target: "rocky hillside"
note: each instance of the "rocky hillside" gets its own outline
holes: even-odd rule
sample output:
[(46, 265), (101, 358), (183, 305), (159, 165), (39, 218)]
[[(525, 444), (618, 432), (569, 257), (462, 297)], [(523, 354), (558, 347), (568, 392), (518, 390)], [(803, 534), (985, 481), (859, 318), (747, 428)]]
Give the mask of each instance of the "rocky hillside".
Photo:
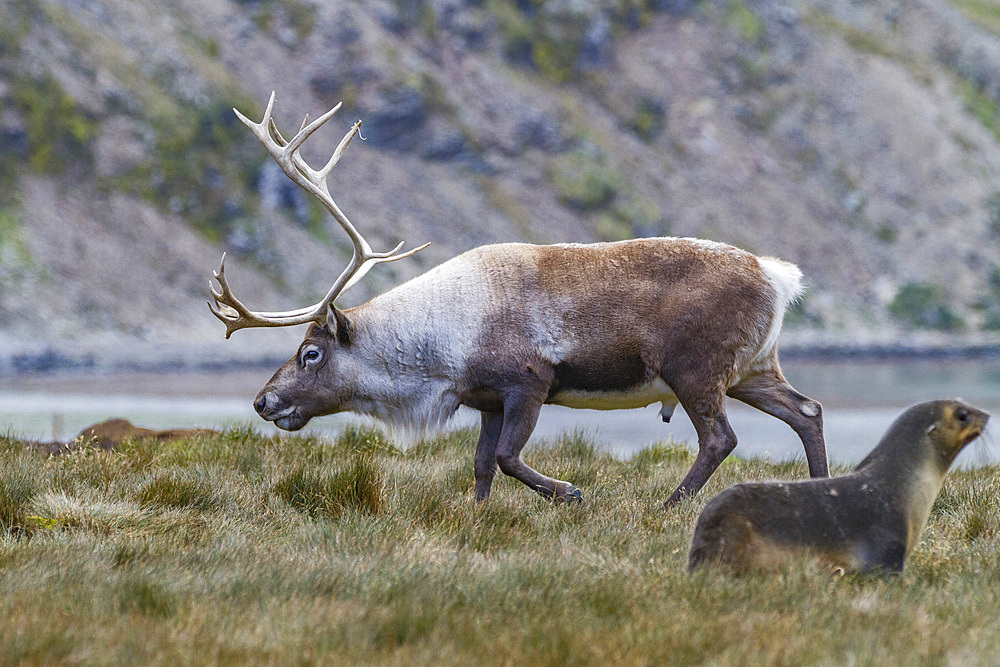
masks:
[[(270, 91), (277, 90), (276, 120), (287, 132), (342, 100), (345, 108), (307, 145), (306, 157), (321, 163), (357, 117), (367, 141), (353, 143), (330, 181), (337, 201), (377, 248), (433, 242), (414, 259), (377, 268), (345, 300), (349, 305), (475, 245), (496, 241), (589, 241), (651, 235), (702, 236), (795, 261), (806, 273), (810, 291), (788, 327), (801, 340), (893, 340), (921, 330), (979, 336), (1000, 330), (1000, 101), (1000, 10), (964, 0), (704, 0), (339, 0), (2, 0), (0, 39), (0, 346), (22, 349), (65, 339), (183, 345), (222, 340), (223, 330), (205, 308), (209, 277), (225, 249), (234, 286), (253, 307), (282, 309), (308, 303), (323, 293), (346, 261), (349, 245), (321, 208), (288, 182), (230, 109), (258, 117)], [(227, 345), (243, 349), (298, 338), (299, 332), (242, 332)]]

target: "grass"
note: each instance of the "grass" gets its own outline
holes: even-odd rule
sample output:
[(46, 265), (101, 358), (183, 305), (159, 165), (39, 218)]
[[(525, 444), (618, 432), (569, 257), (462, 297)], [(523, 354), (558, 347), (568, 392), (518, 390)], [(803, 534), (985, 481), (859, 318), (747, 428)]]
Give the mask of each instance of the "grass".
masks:
[(661, 504), (693, 460), (686, 448), (664, 444), (648, 448), (627, 460), (615, 459), (578, 434), (530, 449), (525, 458), (538, 469), (578, 484), (588, 500), (581, 506), (554, 506), (501, 474), (486, 505), (474, 503), (472, 466), (475, 432), (460, 431), (400, 452), (376, 432), (351, 431), (338, 440), (263, 437), (244, 427), (216, 436), (165, 444), (135, 440), (112, 452), (85, 450), (54, 458), (27, 451), (14, 437), (0, 437), (0, 663), (506, 664), (874, 663), (991, 663), (1000, 648), (1000, 475), (995, 467), (951, 474), (903, 578), (831, 577), (811, 565), (736, 580), (710, 572), (689, 576), (684, 570), (693, 521), (710, 496), (738, 480), (805, 477), (805, 463), (730, 459), (701, 496), (665, 511)]
[(964, 320), (951, 309), (948, 298), (944, 294), (941, 288), (935, 284), (918, 282), (909, 282), (902, 286), (889, 304), (889, 312), (902, 321), (915, 327), (945, 331), (961, 330), (965, 325)]
[(958, 8), (974, 21), (992, 32), (996, 34), (1000, 34), (1000, 1), (996, 0), (951, 0), (951, 3)]
[(898, 51), (878, 35), (839, 20), (831, 14), (820, 10), (810, 10), (805, 16), (805, 21), (820, 31), (841, 35), (846, 44), (856, 52), (880, 57), (899, 62), (906, 61), (905, 54)]
[(560, 200), (579, 211), (587, 211), (603, 209), (615, 199), (622, 185), (621, 177), (617, 171), (606, 163), (602, 156), (582, 149), (577, 149), (557, 156), (552, 161), (549, 172), (549, 178)]

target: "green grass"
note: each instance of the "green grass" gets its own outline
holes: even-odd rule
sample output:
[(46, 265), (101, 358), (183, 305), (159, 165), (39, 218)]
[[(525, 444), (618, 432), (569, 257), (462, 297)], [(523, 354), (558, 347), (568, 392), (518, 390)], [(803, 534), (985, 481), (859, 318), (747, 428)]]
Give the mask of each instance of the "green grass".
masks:
[(461, 431), (401, 452), (378, 433), (355, 430), (334, 442), (313, 438), (270, 438), (241, 427), (213, 437), (171, 443), (129, 442), (116, 452), (86, 450), (55, 458), (27, 452), (15, 438), (0, 436), (0, 664), (122, 663), (137, 664), (269, 663), (386, 664), (838, 664), (991, 663), (1000, 647), (1000, 475), (995, 467), (950, 475), (903, 578), (831, 577), (811, 565), (736, 580), (710, 572), (689, 576), (684, 569), (693, 522), (710, 496), (738, 480), (805, 477), (805, 463), (727, 460), (700, 497), (665, 511), (661, 504), (693, 460), (687, 449), (662, 443), (625, 460), (615, 459), (578, 433), (527, 451), (528, 464), (580, 485), (587, 499), (583, 506), (554, 506), (501, 474), (486, 505), (474, 503), (472, 466), (475, 432)]
[(889, 310), (891, 314), (905, 323), (920, 328), (948, 331), (954, 331), (964, 329), (965, 321), (951, 309), (948, 298), (940, 287), (932, 283), (911, 282), (903, 285), (889, 304)]
[(951, 3), (957, 7), (962, 11), (970, 18), (977, 23), (996, 34), (1000, 34), (1000, 0), (951, 0)]
[(605, 162), (603, 156), (579, 149), (555, 156), (550, 166), (549, 179), (560, 200), (575, 209), (582, 211), (600, 210), (608, 206), (616, 197), (622, 185), (620, 174)]
[(751, 6), (741, 0), (731, 0), (728, 5), (727, 12), (728, 21), (737, 28), (741, 38), (748, 43), (761, 45), (764, 37), (766, 28), (764, 23)]

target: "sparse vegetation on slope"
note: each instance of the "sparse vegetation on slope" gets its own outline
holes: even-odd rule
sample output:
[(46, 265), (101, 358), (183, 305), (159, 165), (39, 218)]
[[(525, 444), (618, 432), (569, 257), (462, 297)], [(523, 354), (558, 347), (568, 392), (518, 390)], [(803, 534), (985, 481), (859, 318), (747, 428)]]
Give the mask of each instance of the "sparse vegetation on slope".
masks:
[(462, 430), (399, 452), (377, 432), (351, 431), (335, 442), (305, 437), (266, 438), (241, 427), (216, 436), (164, 444), (132, 440), (116, 451), (81, 450), (55, 458), (30, 452), (13, 436), (0, 438), (0, 614), (0, 663), (118, 662), (164, 664), (220, 662), (378, 664), (575, 664), (939, 662), (990, 663), (1000, 648), (1000, 567), (994, 554), (1000, 546), (1000, 474), (994, 467), (951, 474), (902, 579), (833, 577), (811, 566), (740, 579), (684, 571), (694, 519), (712, 494), (738, 480), (804, 477), (806, 465), (728, 459), (702, 496), (665, 511), (660, 504), (692, 460), (686, 448), (668, 444), (649, 447), (624, 462), (602, 452), (580, 434), (529, 451), (526, 460), (580, 486), (588, 498), (584, 506), (554, 506), (507, 479), (500, 479), (488, 503), (478, 507), (473, 500), (472, 455), (476, 434)]
[[(713, 238), (801, 264), (812, 294), (798, 328), (827, 331), (838, 341), (927, 330), (973, 336), (995, 329), (982, 309), (984, 285), (1000, 258), (990, 201), (1000, 175), (1000, 40), (990, 27), (996, 2), (957, 0), (768, 3), (755, 0), (584, 0), (579, 2), (488, 0), (353, 3), (103, 0), (81, 6), (68, 0), (10, 1), (0, 28), (0, 205), (21, 221), (20, 242), (33, 261), (17, 269), (29, 288), (6, 293), (0, 333), (26, 338), (41, 327), (55, 340), (79, 331), (200, 341), (216, 332), (202, 304), (208, 272), (225, 249), (235, 271), (251, 273), (262, 302), (306, 302), (322, 294), (349, 244), (320, 208), (281, 175), (229, 110), (235, 106), (254, 116), (273, 88), (278, 92), (277, 123), (285, 132), (343, 100), (344, 109), (305, 151), (309, 160), (323, 160), (353, 119), (362, 117), (365, 143), (358, 141), (330, 179), (337, 201), (378, 247), (433, 241), (433, 246), (412, 260), (375, 271), (357, 290), (368, 296), (475, 245), (494, 241), (581, 242), (666, 234)], [(926, 284), (944, 293), (961, 327), (951, 329), (897, 316), (890, 306), (909, 284)], [(108, 257), (146, 272), (125, 299)]]

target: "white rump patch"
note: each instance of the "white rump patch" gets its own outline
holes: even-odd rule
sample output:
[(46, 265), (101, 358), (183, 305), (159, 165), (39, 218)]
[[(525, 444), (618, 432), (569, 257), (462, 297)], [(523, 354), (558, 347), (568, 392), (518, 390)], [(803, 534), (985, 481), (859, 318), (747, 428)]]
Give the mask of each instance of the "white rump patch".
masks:
[(776, 346), (780, 335), (784, 316), (789, 306), (799, 299), (805, 291), (802, 281), (802, 273), (797, 265), (779, 259), (768, 257), (758, 257), (758, 262), (761, 268), (765, 273), (775, 293), (775, 299), (771, 324), (764, 342), (753, 361), (758, 362), (768, 357)]

